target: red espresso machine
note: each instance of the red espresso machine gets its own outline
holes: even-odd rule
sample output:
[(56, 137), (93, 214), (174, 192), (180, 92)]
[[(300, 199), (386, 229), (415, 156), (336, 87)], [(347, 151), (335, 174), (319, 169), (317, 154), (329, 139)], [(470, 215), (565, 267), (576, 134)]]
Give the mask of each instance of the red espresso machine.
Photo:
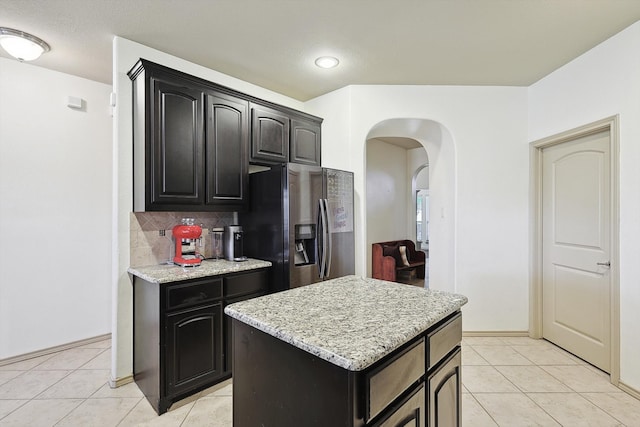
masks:
[(174, 239), (175, 251), (175, 255), (173, 259), (174, 264), (182, 266), (200, 266), (202, 258), (198, 249), (198, 243), (202, 234), (202, 227), (194, 224), (194, 218), (183, 218), (180, 225), (173, 226), (172, 232)]

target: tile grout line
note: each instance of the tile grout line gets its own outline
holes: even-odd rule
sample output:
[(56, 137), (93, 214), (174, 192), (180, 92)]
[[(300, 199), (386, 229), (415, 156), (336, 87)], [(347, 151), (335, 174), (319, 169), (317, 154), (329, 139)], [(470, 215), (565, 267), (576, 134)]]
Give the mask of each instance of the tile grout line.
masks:
[[(23, 400), (23, 402), (22, 404), (15, 408), (11, 411), (6, 414), (2, 417), (0, 417), (0, 422), (11, 414), (19, 409), (23, 406), (27, 404), (31, 400)], [(23, 399), (6, 399), (9, 400), (21, 400)]]
[[(529, 361), (535, 366), (539, 368), (570, 390), (569, 392), (556, 392), (563, 394), (573, 394), (579, 397), (589, 404), (603, 412), (624, 427), (624, 423), (613, 414), (583, 396), (585, 392), (581, 392), (572, 387), (561, 379), (544, 369), (545, 366), (555, 367), (574, 366), (579, 366), (587, 369), (591, 371), (585, 361), (570, 354), (564, 354), (567, 350), (560, 349), (551, 342), (550, 350), (567, 358), (575, 363), (570, 364), (552, 365), (541, 365), (536, 363), (529, 357), (516, 349), (513, 344), (507, 344), (509, 348)], [(527, 392), (513, 382), (495, 367), (504, 366), (526, 366), (524, 365), (494, 365), (486, 361), (493, 367), (523, 394), (546, 414), (559, 424), (563, 424), (528, 395), (530, 394), (541, 393), (557, 393), (555, 392)], [(474, 394), (474, 398), (487, 413), (491, 416), (489, 413), (476, 398)], [(483, 356), (476, 351), (481, 358)], [(569, 355), (574, 356), (572, 359)], [(594, 393), (600, 393), (600, 392), (591, 392)], [(604, 395), (607, 392), (602, 392)]]
[[(590, 403), (610, 416), (618, 422), (623, 426), (626, 425), (612, 413), (598, 405), (597, 403), (593, 402), (584, 396), (582, 395), (586, 393), (590, 393), (595, 394), (600, 392), (579, 392), (578, 394), (584, 399)], [(609, 394), (606, 392), (602, 392), (602, 394)]]
[(136, 404), (132, 406), (130, 410), (121, 418), (115, 426), (116, 427), (120, 426), (124, 421), (135, 409), (145, 397), (144, 396), (140, 398)]
[[(509, 348), (517, 354), (519, 354), (531, 363), (531, 365), (495, 365), (488, 361), (489, 365), (509, 383), (513, 386), (532, 403), (546, 414), (562, 427), (562, 423), (530, 397), (524, 390), (512, 381), (496, 368), (499, 366), (534, 366), (538, 367), (546, 372), (562, 384), (571, 390), (573, 394), (575, 394), (586, 400), (587, 402), (592, 403), (582, 396), (570, 386), (548, 372), (531, 360), (516, 350), (512, 345), (508, 344), (504, 346)], [(493, 417), (490, 413), (475, 396), (472, 392), (473, 397), (483, 409), (492, 419), (498, 425), (500, 425)], [(484, 359), (480, 353), (476, 352), (480, 357)], [(613, 417), (611, 417), (617, 421), (620, 421)]]
[(480, 407), (491, 419), (497, 426), (501, 426), (500, 425), (497, 421), (487, 410), (476, 397), (473, 393), (469, 392), (469, 393), (474, 400), (475, 401), (477, 402)]
[[(53, 425), (54, 427), (58, 425), (73, 412), (87, 400), (85, 399), (80, 399), (81, 401), (66, 414), (62, 417)], [(69, 399), (64, 399), (67, 400)]]
[[(85, 363), (79, 367), (74, 369), (36, 369), (54, 357), (74, 348), (71, 348), (52, 353), (48, 357), (37, 364), (23, 371), (17, 376), (11, 379), (13, 380), (20, 377), (28, 373), (37, 372), (67, 371), (67, 374), (51, 384), (39, 393), (27, 399), (8, 399), (11, 400), (23, 400), (23, 403), (3, 416), (0, 420), (6, 419), (9, 416), (17, 411), (24, 406), (33, 401), (42, 400), (72, 400), (76, 399), (80, 401), (68, 412), (53, 424), (57, 425), (74, 411), (89, 398), (57, 398), (39, 399), (37, 398), (73, 373), (81, 369), (85, 365), (109, 349), (95, 348), (93, 349), (101, 349), (102, 351)], [(21, 363), (25, 361), (15, 362), (17, 363)], [(100, 389), (98, 388), (92, 395)]]

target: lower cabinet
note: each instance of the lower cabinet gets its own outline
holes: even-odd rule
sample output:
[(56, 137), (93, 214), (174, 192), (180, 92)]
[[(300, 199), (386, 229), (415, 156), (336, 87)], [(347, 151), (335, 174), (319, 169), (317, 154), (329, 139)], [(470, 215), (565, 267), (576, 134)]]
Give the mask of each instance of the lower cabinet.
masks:
[(173, 313), (167, 315), (166, 340), (166, 378), (168, 395), (177, 395), (203, 383), (213, 381), (225, 374), (222, 362), (223, 352), (222, 327), (222, 302), (197, 308)]
[[(461, 314), (457, 313), (429, 330), (424, 337), (419, 339), (402, 354), (391, 359), (375, 371), (390, 371), (390, 380), (384, 380), (385, 388), (398, 395), (398, 390), (403, 393), (401, 398), (389, 406), (381, 417), (377, 417), (372, 426), (397, 427), (413, 426), (420, 427), (461, 427)], [(418, 385), (407, 387), (407, 383), (415, 384), (416, 370), (415, 358), (422, 357), (421, 373), (427, 373), (419, 378)], [(397, 385), (402, 378), (405, 382), (405, 386), (398, 389)], [(374, 396), (369, 393), (368, 400), (373, 402)]]
[(430, 375), (427, 382), (428, 387), (427, 402), (429, 425), (431, 427), (459, 427), (462, 425), (461, 418), (461, 403), (460, 399), (461, 391), (461, 351), (459, 347), (452, 354), (443, 361), (439, 367), (435, 369)]
[(239, 321), (233, 318), (234, 368), (233, 427), (302, 425), (312, 427), (340, 426), (363, 427), (461, 427), (461, 312), (456, 312), (363, 371), (349, 371)]
[(268, 269), (260, 269), (206, 278), (159, 284), (149, 282), (138, 277), (134, 277), (134, 380), (159, 415), (166, 412), (173, 403), (230, 377), (231, 371), (230, 325), (222, 312), (226, 304), (259, 296), (268, 291)]
[(410, 393), (407, 397), (400, 401), (398, 405), (389, 411), (389, 414), (381, 420), (373, 425), (377, 427), (421, 427), (425, 426), (426, 417), (425, 392), (424, 383), (420, 383), (418, 387)]
[(425, 366), (426, 343), (424, 338), (419, 338), (403, 350), (395, 353), (383, 363), (365, 372), (365, 393), (367, 398), (365, 417), (367, 421), (374, 419), (383, 412), (393, 412), (394, 402), (417, 382), (422, 383), (426, 371)]

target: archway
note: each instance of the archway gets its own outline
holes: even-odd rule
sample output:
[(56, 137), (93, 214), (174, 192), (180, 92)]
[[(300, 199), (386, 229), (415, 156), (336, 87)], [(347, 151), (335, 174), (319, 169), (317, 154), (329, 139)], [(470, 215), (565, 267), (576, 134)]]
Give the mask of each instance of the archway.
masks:
[(417, 214), (410, 217), (408, 225), (411, 232), (410, 237), (415, 237), (416, 245), (416, 249), (421, 250), (424, 243), (428, 252), (428, 229), (429, 215), (428, 208), (429, 204), (428, 197), (429, 190), (428, 177), (429, 168), (427, 162), (415, 168), (410, 168), (408, 172), (412, 172), (411, 185), (411, 199), (412, 203), (411, 210)]
[[(456, 217), (455, 148), (450, 132), (440, 123), (429, 119), (397, 118), (384, 120), (374, 125), (367, 134), (365, 148), (367, 152), (369, 141), (402, 138), (415, 140), (425, 149), (428, 157), (429, 169), (430, 202), (429, 206), (430, 228), (429, 244), (430, 256), (430, 288), (455, 291), (455, 248), (456, 240), (455, 229)], [(371, 271), (371, 244), (375, 242), (370, 237), (365, 226), (365, 245), (367, 252), (367, 276)], [(369, 182), (365, 182), (368, 196), (373, 191), (383, 191), (382, 187), (369, 188)], [(411, 203), (409, 197), (411, 186), (407, 190), (405, 199), (411, 206), (415, 206), (415, 201)], [(405, 221), (405, 231), (409, 226), (409, 222), (405, 216), (398, 221)], [(365, 213), (369, 208), (369, 196), (365, 202)], [(367, 156), (365, 154), (365, 170), (368, 176)]]

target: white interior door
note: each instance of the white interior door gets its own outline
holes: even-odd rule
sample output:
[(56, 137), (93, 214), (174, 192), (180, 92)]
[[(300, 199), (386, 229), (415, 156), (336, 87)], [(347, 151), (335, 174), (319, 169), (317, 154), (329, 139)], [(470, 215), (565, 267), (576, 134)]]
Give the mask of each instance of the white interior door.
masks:
[(611, 253), (610, 242), (610, 134), (608, 130), (548, 147), (542, 150), (542, 271), (543, 337), (607, 372), (611, 371), (611, 336), (610, 289), (612, 284), (608, 265)]

